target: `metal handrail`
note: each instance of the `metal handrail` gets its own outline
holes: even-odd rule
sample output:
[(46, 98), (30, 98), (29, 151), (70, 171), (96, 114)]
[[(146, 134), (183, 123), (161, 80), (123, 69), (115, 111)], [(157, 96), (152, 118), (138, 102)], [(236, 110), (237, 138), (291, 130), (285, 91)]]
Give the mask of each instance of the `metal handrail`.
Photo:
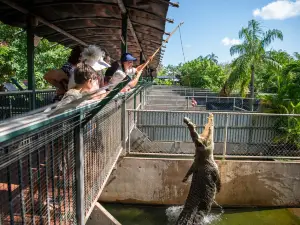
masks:
[(287, 117), (291, 116), (300, 117), (300, 114), (284, 114), (266, 113), (247, 113), (233, 112), (229, 112), (211, 111), (183, 111), (177, 110), (179, 111), (165, 110), (145, 110), (139, 109), (141, 110), (131, 109), (126, 109), (126, 111), (135, 112), (154, 112), (173, 113), (178, 113), (197, 114), (203, 114), (203, 113), (207, 114), (211, 113), (215, 114), (230, 115), (247, 115), (266, 116), (287, 116)]
[(34, 90), (36, 91), (28, 90), (18, 91), (14, 91), (0, 92), (0, 95), (9, 95), (24, 94), (29, 94), (35, 92), (35, 93), (46, 92), (52, 92), (57, 90), (53, 89), (44, 89), (42, 90)]
[[(45, 112), (25, 117), (9, 120), (7, 123), (6, 121), (0, 124), (0, 142), (7, 141), (20, 135), (26, 134), (26, 133), (46, 126), (76, 114), (81, 113), (81, 114), (91, 110), (95, 108), (100, 101), (95, 102), (90, 104), (84, 105), (78, 108), (67, 111), (49, 118), (48, 116), (51, 112)], [(140, 86), (134, 89), (133, 89), (128, 93), (120, 93), (113, 99), (118, 100), (116, 99), (121, 99), (125, 96), (126, 99), (130, 98), (133, 94), (139, 91), (144, 86)], [(11, 129), (6, 129), (13, 124), (16, 126)], [(24, 124), (26, 120), (28, 121), (32, 120), (30, 123)]]

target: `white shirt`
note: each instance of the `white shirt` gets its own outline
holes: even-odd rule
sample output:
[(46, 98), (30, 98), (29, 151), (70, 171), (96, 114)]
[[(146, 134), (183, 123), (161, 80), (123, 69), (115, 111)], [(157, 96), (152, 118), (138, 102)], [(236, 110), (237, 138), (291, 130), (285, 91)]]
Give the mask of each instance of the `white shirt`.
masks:
[(114, 84), (116, 85), (122, 81), (126, 76), (127, 75), (132, 79), (136, 72), (136, 68), (132, 68), (128, 70), (127, 69), (126, 74), (123, 70), (119, 69), (114, 73), (110, 81), (109, 80), (109, 84)]
[(126, 75), (127, 75), (132, 79), (134, 75), (135, 75), (137, 70), (135, 69), (137, 68), (132, 68), (126, 71)]

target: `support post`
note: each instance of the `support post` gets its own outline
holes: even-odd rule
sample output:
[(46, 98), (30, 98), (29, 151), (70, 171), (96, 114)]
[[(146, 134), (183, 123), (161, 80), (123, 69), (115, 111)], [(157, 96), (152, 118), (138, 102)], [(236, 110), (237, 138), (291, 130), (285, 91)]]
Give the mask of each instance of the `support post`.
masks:
[(81, 115), (79, 115), (79, 116), (74, 119), (76, 119), (80, 120), (80, 123), (75, 127), (74, 132), (74, 139), (75, 163), (76, 171), (75, 169), (76, 181), (76, 214), (77, 224), (80, 225), (84, 225), (85, 223), (85, 213), (84, 202), (85, 198), (84, 193), (84, 157), (83, 128), (81, 122)]
[(235, 96), (233, 99), (233, 111), (235, 111)]
[[(141, 50), (140, 52), (140, 65), (144, 63), (143, 57), (143, 53)], [(147, 78), (147, 73), (148, 65), (146, 68), (146, 76)], [(142, 80), (144, 80), (145, 76), (144, 78), (142, 74)]]
[[(144, 94), (144, 106), (146, 106), (148, 99), (147, 97), (148, 93), (146, 88), (145, 87)], [(151, 87), (152, 89), (152, 86)]]
[(143, 97), (144, 87), (140, 90), (139, 95), (140, 93), (140, 108), (143, 109), (144, 109), (143, 104)]
[(128, 148), (126, 149), (126, 153), (129, 154), (130, 154), (130, 143), (131, 145), (130, 140), (130, 128), (131, 130), (130, 123), (130, 117), (131, 113), (132, 112), (128, 111), (128, 118), (127, 116), (128, 120), (128, 127), (127, 125), (128, 131)]
[(36, 108), (35, 104), (36, 100), (35, 95), (35, 88), (36, 90), (35, 84), (34, 65), (34, 37), (35, 21), (36, 21), (34, 17), (28, 14), (27, 17), (27, 65), (28, 85), (28, 90), (31, 90), (32, 92), (29, 99), (30, 109), (33, 110)]
[[(126, 149), (126, 118), (127, 120), (126, 113), (126, 101), (125, 96), (122, 101), (121, 110), (121, 119), (122, 117), (121, 124), (121, 132), (122, 144), (123, 150)], [(129, 121), (127, 121), (128, 127), (129, 125)]]
[(122, 37), (124, 41), (124, 43), (122, 42), (121, 46), (121, 50), (122, 54), (123, 54), (127, 52), (127, 36), (128, 20), (128, 14), (126, 13), (124, 14), (122, 14)]
[[(136, 93), (134, 93), (134, 109), (136, 110), (137, 109), (136, 98)], [(136, 112), (134, 112), (134, 124), (136, 121)]]
[(187, 109), (189, 109), (189, 96), (187, 96)]
[(225, 159), (227, 150), (227, 143), (228, 127), (228, 118), (229, 116), (227, 112), (226, 114), (226, 120), (225, 124), (224, 137), (224, 142), (223, 155), (223, 159)]
[(143, 64), (144, 62), (143, 57), (143, 53), (144, 52), (140, 51), (140, 64)]

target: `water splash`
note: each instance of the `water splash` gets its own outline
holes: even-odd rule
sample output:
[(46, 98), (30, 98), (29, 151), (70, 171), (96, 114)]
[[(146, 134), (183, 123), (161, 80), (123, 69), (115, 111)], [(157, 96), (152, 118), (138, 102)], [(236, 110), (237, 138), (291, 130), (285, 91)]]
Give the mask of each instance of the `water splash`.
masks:
[[(173, 206), (166, 209), (166, 215), (168, 219), (168, 225), (174, 225), (176, 222), (183, 208), (183, 206)], [(207, 225), (211, 224), (214, 221), (219, 221), (221, 218), (222, 213), (223, 215), (223, 209), (222, 212), (217, 214), (210, 214), (204, 217), (204, 224)]]
[(168, 225), (172, 225), (175, 224), (183, 208), (183, 206), (173, 206), (166, 209), (166, 215), (168, 219)]

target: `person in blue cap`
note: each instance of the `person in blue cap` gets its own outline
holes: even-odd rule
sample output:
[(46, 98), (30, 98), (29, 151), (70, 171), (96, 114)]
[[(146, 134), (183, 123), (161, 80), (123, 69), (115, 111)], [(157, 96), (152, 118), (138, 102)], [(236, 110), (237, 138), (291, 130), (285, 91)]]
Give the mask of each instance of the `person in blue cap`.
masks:
[(121, 63), (119, 63), (119, 68), (114, 71), (113, 70), (113, 74), (109, 81), (109, 84), (116, 84), (120, 82), (127, 76), (129, 76), (131, 80), (128, 85), (127, 88), (127, 90), (131, 88), (134, 88), (138, 82), (139, 79), (143, 71), (142, 70), (143, 64), (140, 65), (136, 68), (133, 67), (133, 62), (137, 60), (136, 58), (131, 55), (133, 54), (128, 53), (124, 53), (121, 57)]

